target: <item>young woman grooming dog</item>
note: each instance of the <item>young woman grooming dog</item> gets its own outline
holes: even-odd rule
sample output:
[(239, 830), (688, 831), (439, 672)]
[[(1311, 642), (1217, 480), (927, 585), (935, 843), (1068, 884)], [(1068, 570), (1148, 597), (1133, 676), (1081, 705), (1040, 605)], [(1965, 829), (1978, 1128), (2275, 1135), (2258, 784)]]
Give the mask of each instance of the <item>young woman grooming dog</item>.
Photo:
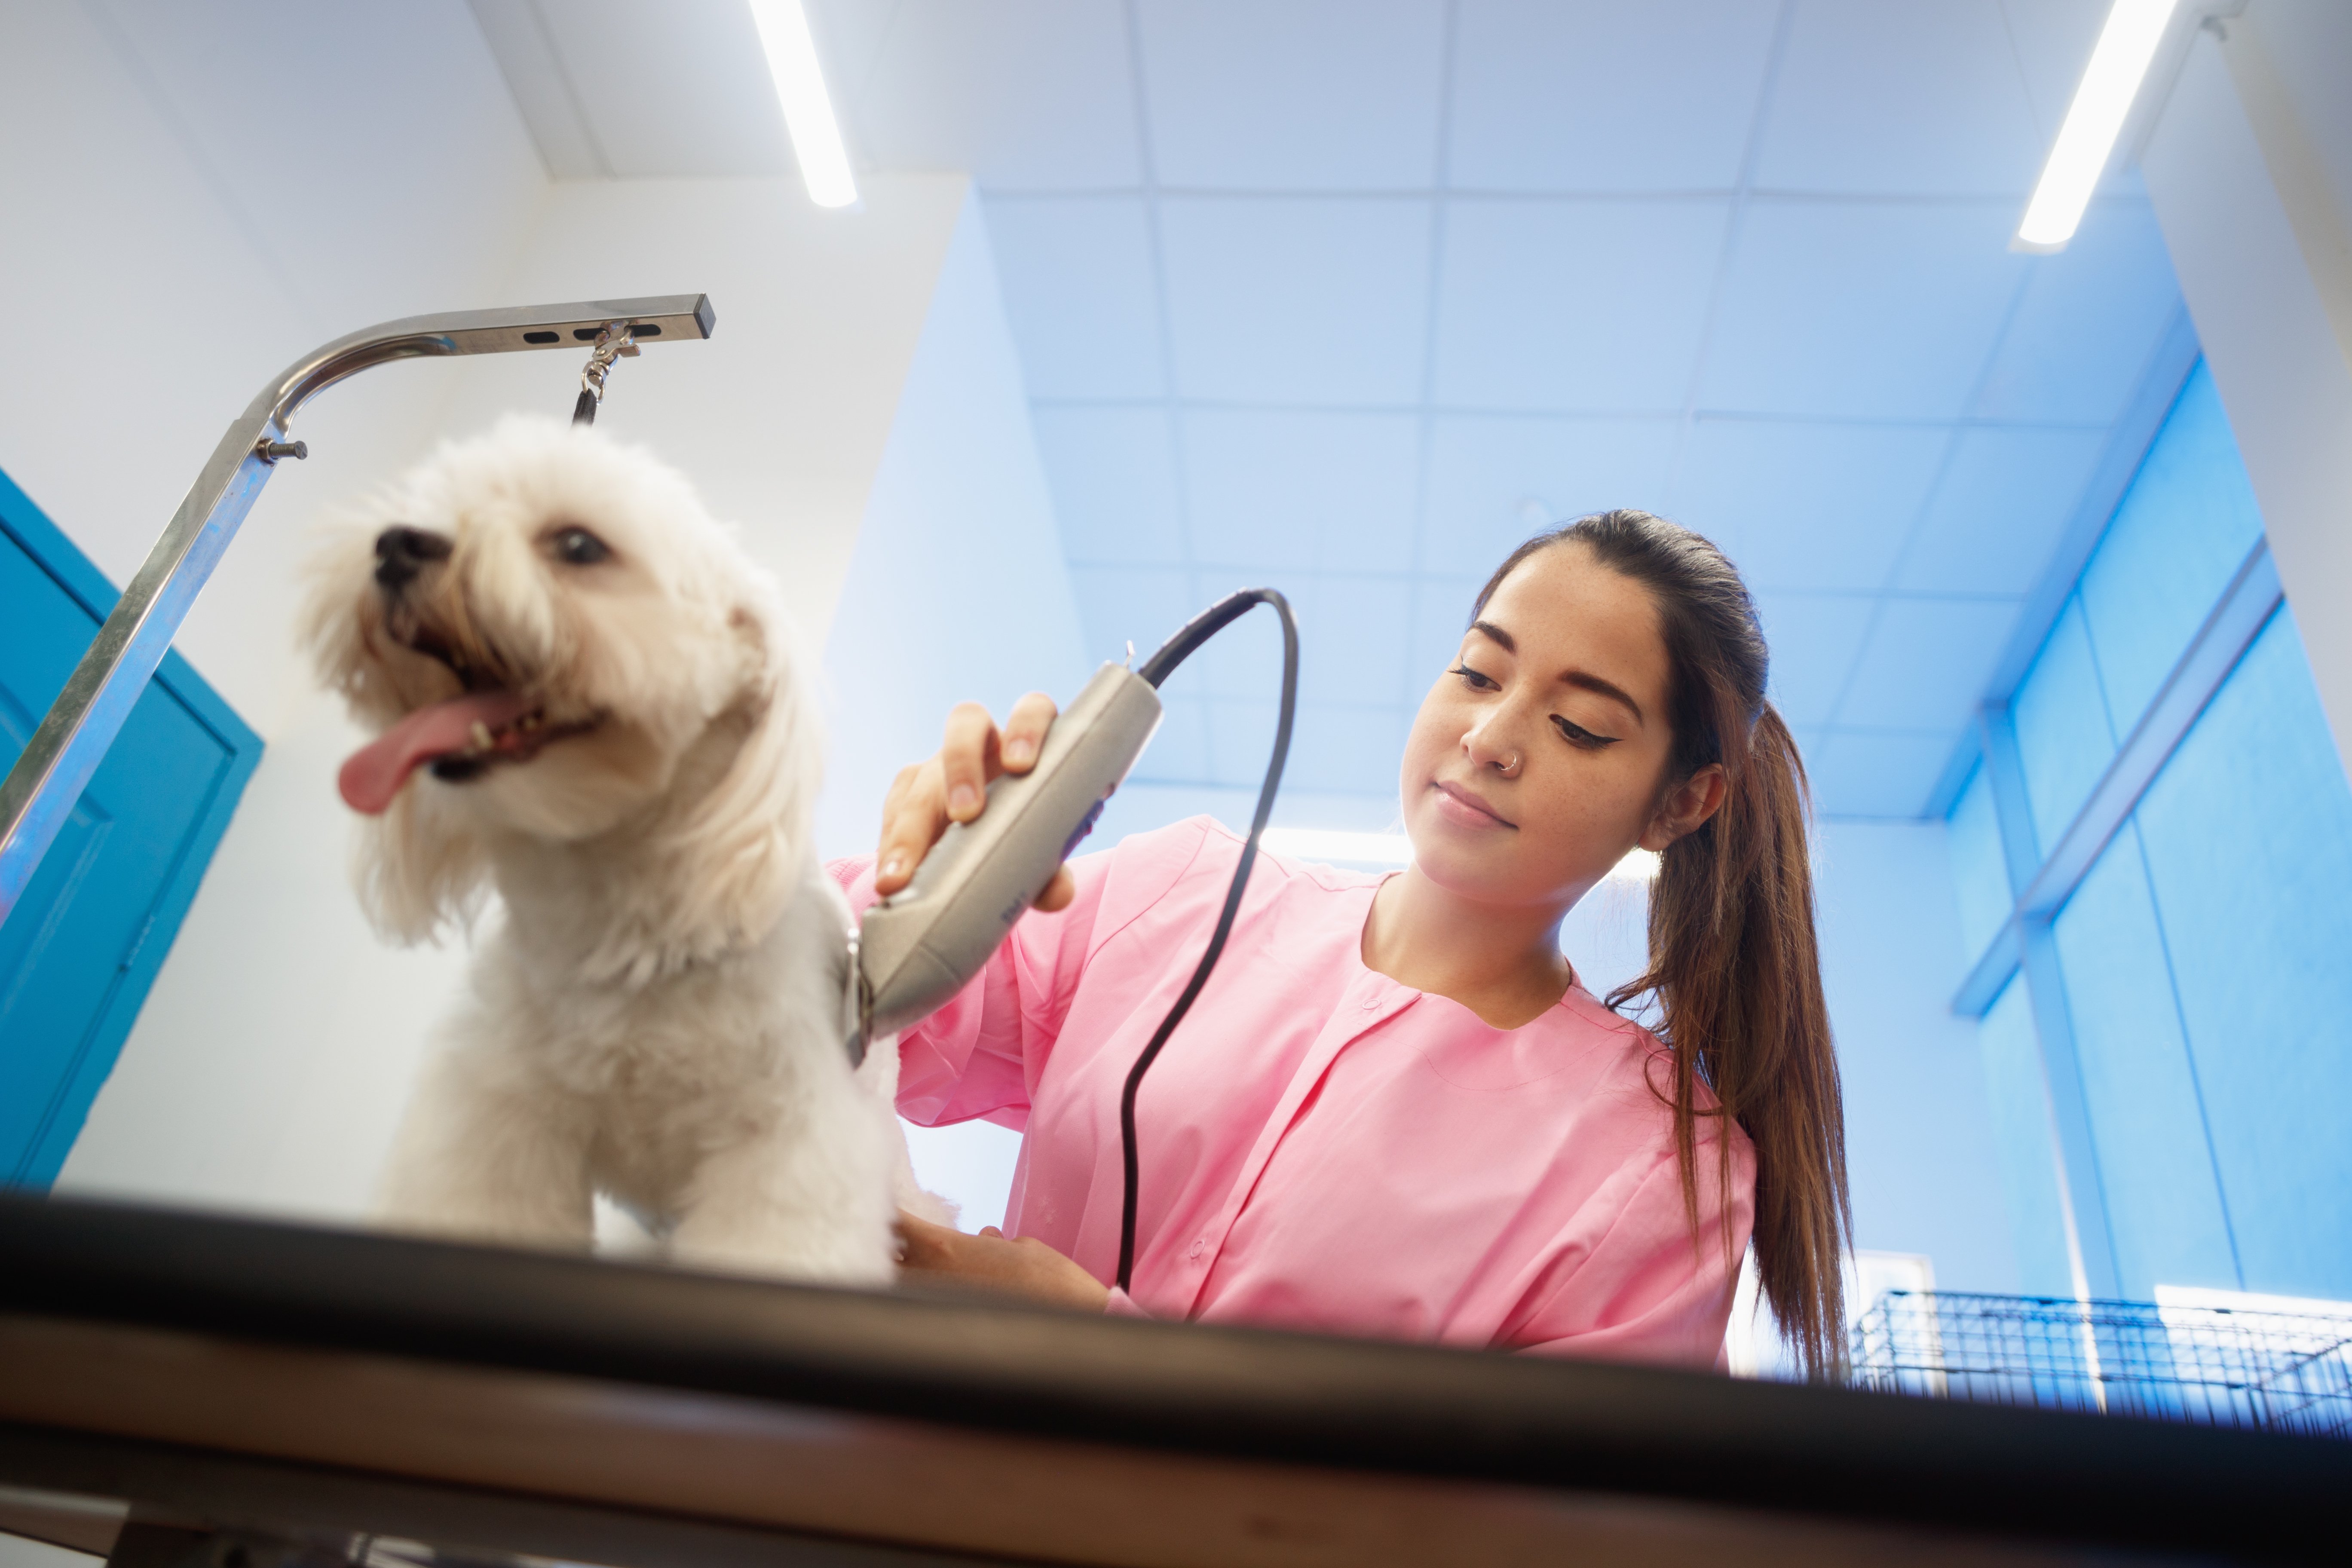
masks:
[[(1787, 729), (1765, 700), (1767, 650), (1738, 574), (1707, 541), (1648, 514), (1620, 510), (1541, 535), (1511, 554), (1479, 595), (1457, 658), (1425, 697), (1407, 742), (1400, 783), (1413, 864), (1379, 881), (1262, 857), (1222, 964), (1144, 1087), (1138, 1107), (1141, 1183), (1133, 1296), (1108, 1288), (1119, 1244), (1121, 1081), (1213, 924), (1241, 840), (1203, 818), (1143, 835), (1067, 866), (978, 981), (901, 1039), (901, 1112), (932, 1125), (981, 1116), (1025, 1131), (1005, 1228), (974, 1237), (906, 1218), (905, 1265), (1078, 1308), (1708, 1365), (1717, 1359), (1742, 1255), (1752, 1237), (1765, 1295), (1806, 1367), (1832, 1365), (1841, 1353), (1840, 1242), (1848, 1229), (1839, 1086), (1816, 961), (1801, 767)], [(858, 906), (899, 889), (948, 822), (978, 815), (987, 778), (1030, 766), (1055, 708), (1033, 694), (999, 728), (975, 705), (956, 710), (939, 755), (902, 773), (887, 802), (878, 858), (833, 868)], [(1663, 856), (1650, 906), (1650, 970), (1610, 1001), (1654, 994), (1654, 1033), (1586, 994), (1558, 944), (1563, 916), (1635, 846)]]

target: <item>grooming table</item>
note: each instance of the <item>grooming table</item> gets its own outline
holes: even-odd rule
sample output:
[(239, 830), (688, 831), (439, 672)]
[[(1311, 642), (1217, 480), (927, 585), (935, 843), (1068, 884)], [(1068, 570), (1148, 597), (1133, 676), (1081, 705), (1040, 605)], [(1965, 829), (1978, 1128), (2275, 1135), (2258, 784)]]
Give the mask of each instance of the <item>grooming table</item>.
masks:
[(801, 1288), (647, 1267), (86, 1202), (0, 1196), (0, 1529), (112, 1554), (125, 1568), (291, 1568), (549, 1558), (646, 1568), (798, 1563), (879, 1568), (982, 1561), (1217, 1568), (1505, 1563), (1856, 1564), (2162, 1561), (2173, 1553), (2278, 1560), (2343, 1544), (2352, 1443), (1440, 1349), (1076, 1316), (960, 1297)]

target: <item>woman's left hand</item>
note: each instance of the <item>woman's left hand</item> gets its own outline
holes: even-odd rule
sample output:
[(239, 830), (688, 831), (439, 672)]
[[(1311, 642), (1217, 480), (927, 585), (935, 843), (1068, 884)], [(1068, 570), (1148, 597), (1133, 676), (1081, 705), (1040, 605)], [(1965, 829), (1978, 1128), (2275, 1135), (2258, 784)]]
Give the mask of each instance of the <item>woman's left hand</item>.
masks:
[(1071, 1259), (1034, 1238), (1008, 1239), (994, 1226), (984, 1227), (978, 1235), (968, 1235), (900, 1211), (896, 1226), (903, 1244), (901, 1267), (913, 1275), (976, 1285), (1043, 1304), (1100, 1314), (1108, 1300), (1108, 1289)]

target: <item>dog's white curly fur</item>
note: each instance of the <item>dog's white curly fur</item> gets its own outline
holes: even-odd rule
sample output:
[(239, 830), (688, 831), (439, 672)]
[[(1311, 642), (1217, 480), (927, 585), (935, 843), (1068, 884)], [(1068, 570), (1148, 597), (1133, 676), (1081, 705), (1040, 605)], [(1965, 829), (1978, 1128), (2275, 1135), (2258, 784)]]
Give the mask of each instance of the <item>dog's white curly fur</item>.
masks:
[[(409, 943), (461, 926), (476, 939), (469, 994), (446, 1022), (402, 1122), (380, 1190), (379, 1215), (394, 1226), (510, 1242), (588, 1247), (593, 1194), (608, 1195), (693, 1264), (870, 1285), (891, 1277), (893, 1204), (950, 1221), (953, 1211), (916, 1185), (895, 1115), (896, 1042), (880, 1040), (854, 1075), (838, 1036), (847, 905), (815, 859), (810, 836), (821, 744), (772, 582), (670, 468), (592, 430), (512, 416), (481, 437), (447, 446), (345, 520), (316, 563), (304, 630), (320, 674), (372, 731), (484, 684), (527, 692), (559, 741), (454, 782), (421, 769), (362, 831), (355, 871), (362, 903), (385, 935)], [(396, 525), (446, 539), (449, 552), (389, 592), (375, 580), (377, 537)], [(587, 529), (611, 554), (583, 567), (550, 543), (567, 529)]]

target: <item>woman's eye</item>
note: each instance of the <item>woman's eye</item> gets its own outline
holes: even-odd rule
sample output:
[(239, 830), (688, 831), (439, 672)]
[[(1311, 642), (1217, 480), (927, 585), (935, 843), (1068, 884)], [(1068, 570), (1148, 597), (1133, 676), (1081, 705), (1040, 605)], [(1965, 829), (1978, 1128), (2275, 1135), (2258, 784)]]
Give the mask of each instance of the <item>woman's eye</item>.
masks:
[(1452, 668), (1448, 673), (1461, 679), (1465, 685), (1475, 690), (1499, 689), (1498, 684), (1489, 678), (1464, 664)]
[(584, 566), (601, 563), (611, 558), (612, 551), (601, 539), (584, 528), (570, 527), (558, 531), (551, 539), (552, 550), (558, 559), (569, 564)]
[(1557, 715), (1552, 715), (1552, 721), (1561, 735), (1572, 744), (1587, 750), (1598, 750), (1617, 742), (1622, 738), (1601, 735)]

